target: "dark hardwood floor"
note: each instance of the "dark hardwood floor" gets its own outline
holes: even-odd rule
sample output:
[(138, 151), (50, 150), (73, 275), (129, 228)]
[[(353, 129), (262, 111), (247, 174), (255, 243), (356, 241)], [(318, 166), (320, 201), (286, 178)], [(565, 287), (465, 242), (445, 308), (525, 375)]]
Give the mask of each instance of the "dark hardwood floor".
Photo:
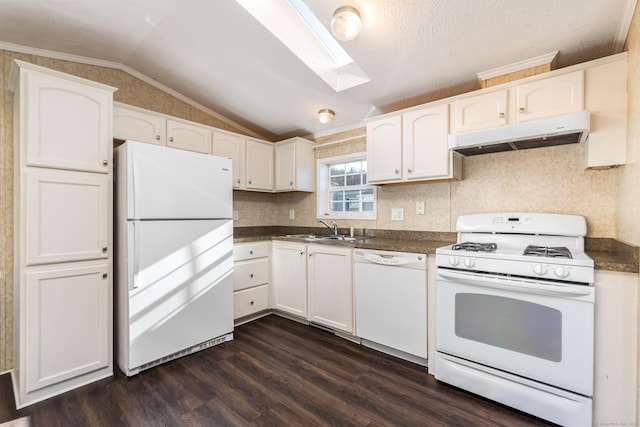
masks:
[(490, 401), (436, 381), (424, 368), (360, 346), (321, 330), (294, 322), (274, 315), (235, 328), (234, 340), (149, 370), (129, 379), (119, 371), (112, 377), (16, 411), (9, 375), (0, 376), (0, 423), (29, 415), (32, 426), (326, 426), (540, 426), (548, 423)]

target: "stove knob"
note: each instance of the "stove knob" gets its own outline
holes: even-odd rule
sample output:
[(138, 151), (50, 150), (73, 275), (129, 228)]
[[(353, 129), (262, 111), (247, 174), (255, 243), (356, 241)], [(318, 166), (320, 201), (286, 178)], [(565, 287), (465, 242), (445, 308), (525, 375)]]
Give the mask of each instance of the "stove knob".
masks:
[(455, 266), (459, 265), (459, 258), (457, 256), (453, 256), (449, 258), (449, 264), (453, 266)]
[(468, 268), (470, 268), (474, 266), (475, 264), (475, 260), (472, 258), (465, 258), (464, 261), (464, 265)]
[(569, 271), (566, 267), (562, 266), (558, 266), (560, 267), (556, 267), (554, 271), (555, 275), (561, 278), (565, 278), (569, 275)]
[(544, 265), (540, 264), (535, 264), (533, 267), (533, 271), (536, 275), (541, 276), (545, 275), (547, 271), (546, 267)]

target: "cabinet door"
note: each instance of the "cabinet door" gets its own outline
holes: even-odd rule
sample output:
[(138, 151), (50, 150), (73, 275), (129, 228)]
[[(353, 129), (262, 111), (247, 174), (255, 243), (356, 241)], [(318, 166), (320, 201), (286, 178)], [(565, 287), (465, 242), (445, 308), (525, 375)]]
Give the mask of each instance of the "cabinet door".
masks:
[(307, 253), (305, 245), (280, 242), (274, 243), (273, 258), (273, 292), (272, 296), (273, 308), (305, 318), (307, 317)]
[(25, 323), (21, 325), (22, 340), (26, 345), (21, 354), (25, 357), (26, 387), (27, 393), (109, 366), (111, 346), (111, 326), (110, 281), (108, 277), (108, 263), (70, 267), (64, 265), (44, 271), (26, 273), (24, 300)]
[(295, 157), (295, 152), (296, 148), (294, 142), (285, 144), (275, 146), (275, 191), (290, 191), (295, 189), (295, 170), (296, 166)]
[(403, 131), (404, 163), (406, 167), (404, 174), (407, 180), (433, 179), (450, 177), (451, 170), (451, 154), (448, 148), (448, 104), (441, 105), (407, 113), (403, 115)]
[(167, 128), (167, 146), (207, 154), (211, 154), (212, 148), (212, 132), (209, 128), (179, 121), (167, 120), (166, 124)]
[(112, 132), (112, 93), (104, 91), (74, 82), (51, 76), (34, 73), (28, 73), (26, 80), (26, 98), (20, 101), (26, 103), (20, 107), (25, 114), (21, 117), (20, 132), (24, 132), (25, 165), (30, 166), (38, 166), (105, 173), (108, 173), (111, 160)]
[(255, 190), (270, 191), (274, 191), (274, 148), (273, 144), (250, 139), (246, 139), (246, 188)]
[(118, 106), (114, 106), (113, 119), (113, 138), (123, 140), (131, 140), (153, 144), (162, 145), (166, 145), (166, 122), (165, 118), (160, 116), (146, 113)]
[(108, 258), (109, 228), (109, 191), (110, 181), (107, 175), (39, 168), (28, 168), (26, 175), (26, 219), (23, 223), (26, 230), (26, 265), (104, 258)]
[(451, 105), (451, 133), (457, 133), (480, 129), (502, 126), (507, 124), (508, 106), (508, 89), (498, 91), (456, 100)]
[(213, 131), (213, 143), (212, 154), (218, 156), (224, 157), (232, 159), (233, 188), (241, 189), (245, 187), (245, 140), (242, 136)]
[(520, 122), (569, 113), (584, 110), (584, 71), (578, 71), (520, 85), (516, 87), (516, 121)]
[(354, 333), (353, 324), (353, 304), (352, 253), (351, 249), (347, 249), (325, 245), (309, 245), (308, 281), (309, 303), (309, 320), (329, 327), (350, 333)]
[(367, 123), (367, 140), (366, 144), (367, 162), (367, 177), (369, 183), (400, 181), (402, 176), (402, 127), (401, 123), (402, 117), (400, 115), (392, 117), (386, 118)]

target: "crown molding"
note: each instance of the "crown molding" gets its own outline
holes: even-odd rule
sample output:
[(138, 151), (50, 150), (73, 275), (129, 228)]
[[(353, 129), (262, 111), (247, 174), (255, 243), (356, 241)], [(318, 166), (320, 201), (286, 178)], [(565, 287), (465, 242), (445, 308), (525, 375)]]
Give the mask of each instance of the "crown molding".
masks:
[(75, 55), (4, 42), (0, 41), (0, 49), (10, 51), (67, 61), (119, 70), (124, 72), (182, 101), (207, 114), (223, 122), (256, 138), (265, 139), (265, 137), (253, 131), (214, 111), (178, 92), (130, 67), (120, 63)]
[(535, 67), (546, 64), (551, 64), (556, 59), (559, 52), (555, 51), (546, 54), (500, 67), (489, 70), (476, 73), (478, 79), (485, 80), (504, 75)]
[(621, 20), (620, 25), (617, 32), (614, 40), (613, 49), (614, 53), (619, 53), (623, 51), (634, 14), (637, 4), (637, 0), (627, 0), (626, 7)]

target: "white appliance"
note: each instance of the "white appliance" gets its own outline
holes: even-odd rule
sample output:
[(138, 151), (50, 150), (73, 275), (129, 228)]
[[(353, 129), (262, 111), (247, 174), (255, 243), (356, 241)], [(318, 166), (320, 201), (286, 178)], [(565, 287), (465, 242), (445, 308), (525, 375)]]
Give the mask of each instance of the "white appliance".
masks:
[(566, 426), (590, 426), (592, 418), (594, 339), (594, 262), (584, 253), (585, 219), (579, 216), (532, 213), (499, 213), (460, 216), (457, 221), (457, 244), (436, 249), (436, 350), (435, 375), (437, 379), (492, 399), (547, 420)]
[(423, 254), (358, 249), (354, 251), (355, 300), (356, 312), (356, 335), (362, 339), (362, 345), (426, 366), (427, 358), (427, 256)]
[(450, 149), (466, 156), (480, 154), (524, 149), (576, 143), (584, 143), (588, 138), (590, 126), (590, 113), (586, 110), (568, 114), (524, 122), (448, 135), (448, 145)]
[(116, 169), (116, 277), (115, 292), (116, 364), (128, 376), (170, 360), (233, 339), (233, 244), (231, 160), (223, 158), (132, 141), (128, 141), (115, 149)]

